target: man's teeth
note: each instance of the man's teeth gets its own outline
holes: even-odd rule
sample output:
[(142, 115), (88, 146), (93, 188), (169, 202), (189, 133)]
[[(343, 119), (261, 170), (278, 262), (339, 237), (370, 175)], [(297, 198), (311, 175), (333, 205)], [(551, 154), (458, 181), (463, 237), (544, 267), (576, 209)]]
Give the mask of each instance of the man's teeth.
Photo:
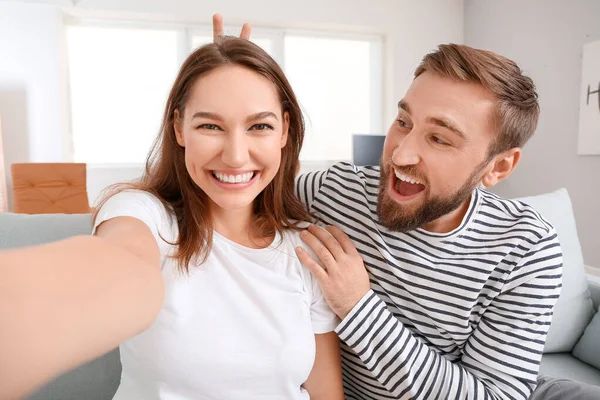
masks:
[(253, 178), (254, 174), (253, 172), (243, 173), (245, 174), (232, 175), (221, 173), (213, 170), (213, 176), (220, 181), (224, 183), (247, 183)]
[(396, 171), (394, 171), (396, 176), (399, 180), (413, 184), (417, 184), (424, 185), (419, 181), (414, 179), (400, 173)]

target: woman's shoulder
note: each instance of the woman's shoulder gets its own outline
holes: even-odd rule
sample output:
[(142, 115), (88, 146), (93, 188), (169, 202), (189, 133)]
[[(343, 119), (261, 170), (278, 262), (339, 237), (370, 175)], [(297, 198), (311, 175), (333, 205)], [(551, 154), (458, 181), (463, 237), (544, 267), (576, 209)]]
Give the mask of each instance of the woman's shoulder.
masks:
[(143, 204), (150, 207), (163, 207), (161, 200), (154, 194), (148, 191), (140, 189), (131, 188), (127, 188), (119, 191), (111, 195), (107, 198), (106, 203), (110, 202), (112, 203), (124, 205), (131, 204)]
[(120, 191), (110, 196), (101, 206), (100, 210), (107, 209), (119, 209), (123, 210), (134, 209), (141, 211), (143, 210), (160, 217), (168, 218), (172, 213), (171, 208), (167, 205), (156, 195), (147, 191), (139, 189), (129, 189), (129, 188)]
[(298, 229), (286, 229), (283, 233), (281, 246), (285, 247), (285, 253), (292, 257), (302, 271), (302, 278), (312, 286), (314, 282), (312, 276), (308, 270), (300, 261), (296, 254), (296, 248), (301, 247), (316, 260), (317, 258), (311, 248), (301, 239), (300, 234), (302, 230), (308, 228), (309, 224), (308, 222), (302, 222), (297, 225)]
[(299, 246), (303, 247), (307, 251), (312, 254), (311, 250), (303, 241), (300, 236), (301, 232), (309, 227), (310, 223), (303, 221), (291, 221), (295, 224), (295, 228), (289, 228), (284, 230), (282, 236), (282, 241), (284, 246), (289, 247), (289, 250), (293, 252), (295, 258), (295, 248)]
[(172, 232), (175, 225), (172, 211), (155, 195), (145, 190), (127, 188), (116, 193), (107, 198), (107, 200), (101, 204), (97, 212), (94, 224), (94, 228), (104, 221), (117, 217), (126, 216), (136, 218), (142, 221), (148, 225), (153, 233), (164, 232), (169, 237), (173, 236)]
[[(291, 248), (291, 252), (298, 263), (303, 281), (310, 300), (311, 318), (314, 334), (320, 334), (333, 331), (340, 321), (338, 317), (332, 312), (325, 299), (321, 291), (316, 278), (310, 272), (300, 261), (295, 254), (295, 248), (299, 246), (306, 250), (313, 259), (318, 262), (318, 258), (310, 248), (304, 243), (300, 237), (301, 230), (294, 230), (290, 229), (286, 231), (284, 236)], [(302, 223), (299, 227), (306, 229), (310, 223)]]

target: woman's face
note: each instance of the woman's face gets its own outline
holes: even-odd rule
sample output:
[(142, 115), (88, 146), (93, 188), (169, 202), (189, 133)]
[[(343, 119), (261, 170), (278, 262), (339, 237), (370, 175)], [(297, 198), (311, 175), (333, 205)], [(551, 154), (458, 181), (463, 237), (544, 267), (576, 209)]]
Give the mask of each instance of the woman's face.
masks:
[(289, 114), (283, 113), (275, 85), (264, 77), (248, 69), (238, 66), (224, 66), (216, 69), (198, 79), (194, 85), (184, 110), (178, 110), (175, 114), (175, 129), (177, 141), (185, 150), (185, 161), (187, 170), (194, 182), (205, 192), (212, 202), (211, 206), (230, 211), (251, 208), (253, 201), (272, 180), (279, 169), (282, 149), (286, 144), (289, 125)]

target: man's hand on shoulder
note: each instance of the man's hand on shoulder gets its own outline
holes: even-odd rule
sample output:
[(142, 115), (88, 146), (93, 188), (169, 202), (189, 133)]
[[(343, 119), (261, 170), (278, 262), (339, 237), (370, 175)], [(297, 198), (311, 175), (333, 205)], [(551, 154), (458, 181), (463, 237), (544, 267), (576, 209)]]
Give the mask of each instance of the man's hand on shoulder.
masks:
[(303, 264), (316, 278), (326, 300), (331, 308), (341, 319), (345, 318), (367, 293), (370, 289), (370, 281), (362, 259), (356, 248), (348, 236), (337, 227), (329, 226), (324, 229), (312, 224), (308, 229), (301, 233), (301, 238), (312, 250), (322, 263), (318, 263), (301, 247), (297, 247), (296, 253)]

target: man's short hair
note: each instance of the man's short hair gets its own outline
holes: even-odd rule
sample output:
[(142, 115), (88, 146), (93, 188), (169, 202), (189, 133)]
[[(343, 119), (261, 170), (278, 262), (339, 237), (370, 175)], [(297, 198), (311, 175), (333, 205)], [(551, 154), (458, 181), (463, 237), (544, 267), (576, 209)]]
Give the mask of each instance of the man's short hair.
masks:
[(515, 62), (492, 52), (473, 48), (465, 45), (449, 44), (439, 45), (437, 50), (425, 56), (415, 72), (415, 78), (428, 71), (437, 75), (460, 81), (479, 83), (492, 93), (497, 101), (494, 118), (495, 133), (496, 137), (487, 152), (490, 157), (515, 147), (522, 148), (536, 130), (540, 110), (535, 86), (531, 78), (527, 77)]

